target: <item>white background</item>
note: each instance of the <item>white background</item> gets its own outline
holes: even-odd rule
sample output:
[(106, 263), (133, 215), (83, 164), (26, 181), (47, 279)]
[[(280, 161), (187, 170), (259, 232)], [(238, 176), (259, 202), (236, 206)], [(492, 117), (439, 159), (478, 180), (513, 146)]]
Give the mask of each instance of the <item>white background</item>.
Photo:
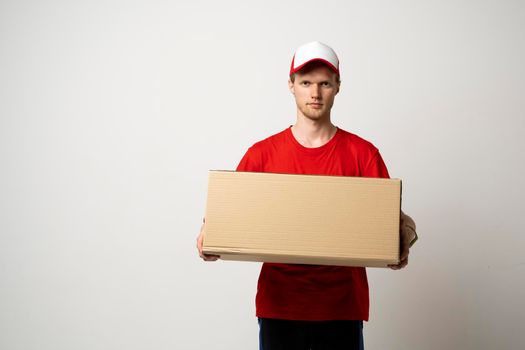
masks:
[(0, 349), (257, 349), (258, 326), (254, 314), (255, 289), (260, 264), (231, 262), (204, 263), (197, 258), (195, 241), (205, 209), (208, 169), (234, 169), (249, 145), (294, 123), (296, 105), (287, 89), (287, 74), (295, 47), (318, 39), (333, 47), (341, 59), (342, 87), (332, 114), (334, 123), (373, 142), (380, 150), (392, 176), (403, 179), (403, 208), (416, 219), (421, 239), (412, 250), (407, 270), (368, 269), (371, 288), (371, 320), (365, 325), (366, 349), (521, 349), (525, 325), (525, 236), (523, 231), (525, 99), (525, 6), (522, 1), (123, 1), (1, 1), (0, 6)]

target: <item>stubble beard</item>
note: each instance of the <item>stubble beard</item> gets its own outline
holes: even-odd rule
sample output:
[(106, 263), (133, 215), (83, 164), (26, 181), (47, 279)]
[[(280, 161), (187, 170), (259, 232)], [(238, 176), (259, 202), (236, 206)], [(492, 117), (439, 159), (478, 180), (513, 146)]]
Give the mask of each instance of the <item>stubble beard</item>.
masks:
[(298, 107), (302, 115), (303, 115), (308, 119), (314, 121), (320, 121), (324, 119), (329, 119), (329, 109), (325, 108), (330, 106), (323, 105), (323, 107), (319, 109), (313, 109), (307, 105), (300, 105)]

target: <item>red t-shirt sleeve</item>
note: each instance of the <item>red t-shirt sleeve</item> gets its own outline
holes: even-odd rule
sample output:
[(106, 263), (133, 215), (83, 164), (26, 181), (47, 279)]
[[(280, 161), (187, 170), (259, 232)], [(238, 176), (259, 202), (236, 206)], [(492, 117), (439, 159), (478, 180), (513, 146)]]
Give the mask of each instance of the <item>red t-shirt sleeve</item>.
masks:
[(236, 171), (255, 172), (262, 172), (262, 166), (261, 157), (259, 153), (254, 146), (250, 147), (241, 160), (236, 169)]
[(389, 178), (390, 178), (388, 171), (384, 162), (378, 150), (376, 150), (372, 157), (369, 161), (366, 167), (364, 174), (365, 177)]

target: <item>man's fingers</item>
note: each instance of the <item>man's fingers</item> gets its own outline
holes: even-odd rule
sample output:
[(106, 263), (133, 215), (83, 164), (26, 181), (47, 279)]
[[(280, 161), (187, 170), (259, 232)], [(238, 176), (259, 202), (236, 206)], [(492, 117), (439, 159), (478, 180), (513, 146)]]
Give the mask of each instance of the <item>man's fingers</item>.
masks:
[(203, 258), (206, 261), (215, 261), (219, 259), (219, 256), (213, 255), (205, 255), (204, 253)]
[(407, 266), (408, 262), (408, 257), (405, 257), (407, 258), (401, 260), (399, 264), (393, 265), (389, 265), (387, 266), (394, 270), (399, 270)]
[(405, 245), (404, 248), (404, 250), (403, 248), (400, 256), (400, 260), (402, 261), (408, 258), (409, 254), (409, 245)]
[(202, 259), (206, 261), (215, 261), (219, 259), (221, 257), (217, 255), (208, 255), (201, 252), (203, 251), (200, 251), (200, 254), (199, 254)]
[(201, 228), (201, 231), (196, 241), (196, 246), (198, 250), (199, 256), (205, 261), (215, 261), (217, 260), (221, 257), (217, 255), (208, 255), (203, 252), (203, 239), (204, 223)]

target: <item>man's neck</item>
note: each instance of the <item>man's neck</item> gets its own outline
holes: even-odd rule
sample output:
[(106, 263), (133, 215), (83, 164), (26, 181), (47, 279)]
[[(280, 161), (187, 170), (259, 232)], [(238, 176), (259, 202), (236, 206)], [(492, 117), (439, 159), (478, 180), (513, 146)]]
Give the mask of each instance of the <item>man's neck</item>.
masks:
[(293, 125), (291, 129), (294, 138), (302, 145), (309, 148), (320, 147), (325, 144), (335, 135), (337, 128), (333, 125), (329, 119), (324, 121), (316, 121), (305, 118), (297, 118), (296, 124)]

